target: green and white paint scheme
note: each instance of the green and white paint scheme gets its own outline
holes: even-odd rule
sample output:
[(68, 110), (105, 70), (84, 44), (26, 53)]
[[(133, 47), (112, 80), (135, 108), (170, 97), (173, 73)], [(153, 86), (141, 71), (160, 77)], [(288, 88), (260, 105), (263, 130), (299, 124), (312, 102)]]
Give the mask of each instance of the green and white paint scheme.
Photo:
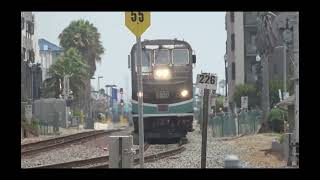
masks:
[[(193, 115), (193, 99), (191, 99), (177, 103), (172, 104), (168, 104), (168, 111), (158, 111), (158, 104), (144, 103), (143, 104), (143, 117), (152, 117), (171, 116), (188, 116)], [(132, 108), (133, 116), (136, 117), (138, 113), (138, 102), (134, 100), (132, 100)]]

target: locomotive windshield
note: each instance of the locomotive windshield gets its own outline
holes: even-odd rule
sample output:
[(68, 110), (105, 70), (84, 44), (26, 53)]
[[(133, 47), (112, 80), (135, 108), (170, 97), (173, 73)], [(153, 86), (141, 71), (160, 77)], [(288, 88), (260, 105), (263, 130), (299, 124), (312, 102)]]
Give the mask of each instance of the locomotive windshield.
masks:
[(189, 63), (189, 53), (187, 49), (174, 49), (173, 52), (173, 63), (177, 65), (184, 65)]
[[(151, 70), (151, 52), (152, 52), (151, 50), (143, 49), (142, 52), (142, 72), (150, 72)], [(137, 59), (137, 55), (135, 51), (135, 59)]]
[(142, 72), (150, 72), (151, 68), (150, 70), (151, 60), (151, 51), (149, 50), (143, 50), (142, 53)]
[(169, 64), (170, 61), (169, 56), (169, 50), (167, 49), (158, 49), (156, 50), (155, 51), (155, 63), (158, 64)]
[(150, 66), (151, 58), (151, 51), (149, 50), (143, 50), (142, 53), (142, 66), (149, 67)]

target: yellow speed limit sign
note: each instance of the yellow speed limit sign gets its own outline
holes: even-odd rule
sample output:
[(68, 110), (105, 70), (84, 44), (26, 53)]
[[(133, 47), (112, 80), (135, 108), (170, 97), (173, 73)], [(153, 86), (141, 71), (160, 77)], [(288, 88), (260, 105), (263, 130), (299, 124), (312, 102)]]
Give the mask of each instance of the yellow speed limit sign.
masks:
[(125, 12), (125, 24), (131, 31), (133, 33), (138, 37), (140, 37), (146, 30), (150, 25), (150, 12), (134, 11), (130, 11), (132, 12)]

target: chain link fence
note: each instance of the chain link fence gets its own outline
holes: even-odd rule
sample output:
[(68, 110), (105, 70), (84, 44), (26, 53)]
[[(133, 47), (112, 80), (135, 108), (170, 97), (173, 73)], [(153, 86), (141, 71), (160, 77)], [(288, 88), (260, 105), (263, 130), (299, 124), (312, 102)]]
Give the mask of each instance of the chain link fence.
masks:
[(253, 134), (257, 132), (261, 125), (262, 119), (261, 111), (257, 110), (250, 110), (252, 111), (244, 112), (240, 112), (239, 114), (231, 113), (222, 113), (212, 114), (209, 116), (208, 123), (208, 127), (212, 129), (212, 135), (215, 137), (227, 137), (236, 136), (242, 134)]

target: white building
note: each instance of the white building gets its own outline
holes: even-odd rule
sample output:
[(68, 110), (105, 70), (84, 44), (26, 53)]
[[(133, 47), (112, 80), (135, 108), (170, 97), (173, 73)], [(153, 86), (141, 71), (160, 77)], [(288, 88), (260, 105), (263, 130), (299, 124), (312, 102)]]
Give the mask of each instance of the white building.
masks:
[(39, 60), (38, 48), (37, 41), (37, 37), (35, 16), (30, 12), (21, 12), (21, 57), (23, 61), (30, 61), (33, 63), (40, 63)]
[(36, 31), (36, 25), (35, 16), (30, 12), (21, 12), (21, 95), (22, 99), (33, 99), (34, 97), (39, 98), (40, 87), (40, 83), (41, 79), (38, 75), (41, 71), (41, 69), (37, 63), (40, 63), (39, 60)]
[(55, 63), (58, 57), (62, 52), (64, 50), (58, 46), (44, 39), (39, 39), (38, 43), (39, 45), (39, 49), (40, 61), (42, 69), (42, 79), (43, 81), (48, 78), (49, 78), (48, 72), (51, 65)]

